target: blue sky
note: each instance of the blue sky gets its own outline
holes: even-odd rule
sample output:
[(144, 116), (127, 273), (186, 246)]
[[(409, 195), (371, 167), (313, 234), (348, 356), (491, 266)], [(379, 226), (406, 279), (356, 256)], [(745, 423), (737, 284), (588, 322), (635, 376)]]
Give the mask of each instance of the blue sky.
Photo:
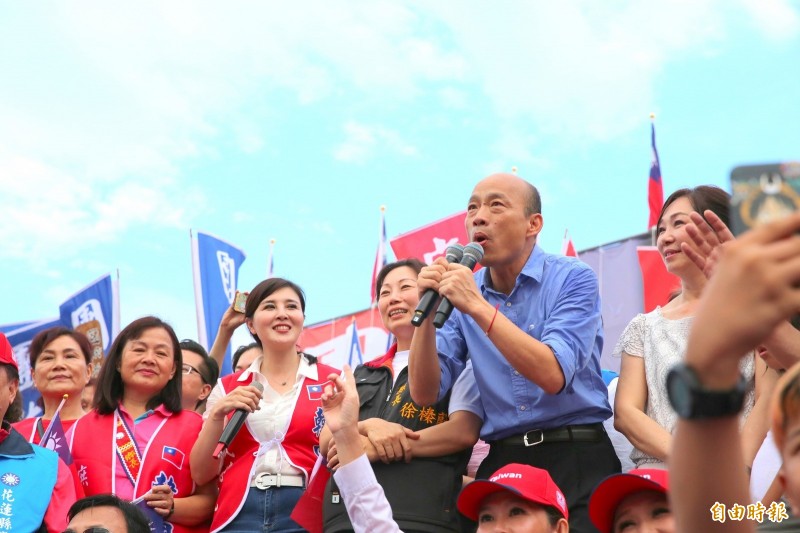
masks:
[(545, 229), (540, 241), (547, 250), (558, 251), (566, 227), (580, 250), (643, 232), (647, 219), (646, 189), (649, 166), (649, 113), (654, 111), (666, 192), (707, 182), (727, 187), (727, 175), (735, 164), (800, 159), (800, 2), (794, 0), (483, 2), (321, 1), (286, 2), (84, 2), (4, 2), (0, 19), (0, 209), (0, 276), (2, 287), (1, 323), (55, 316), (59, 302), (100, 275), (119, 268), (123, 325), (142, 314), (155, 313), (172, 322), (181, 337), (196, 337), (188, 228), (208, 231), (242, 247), (248, 255), (240, 273), (239, 288), (247, 290), (264, 277), (270, 239), (275, 237), (275, 273), (298, 282), (308, 292), (308, 323), (366, 308), (382, 204), (390, 237), (463, 209), (472, 187), (482, 176), (514, 167), (542, 191)]

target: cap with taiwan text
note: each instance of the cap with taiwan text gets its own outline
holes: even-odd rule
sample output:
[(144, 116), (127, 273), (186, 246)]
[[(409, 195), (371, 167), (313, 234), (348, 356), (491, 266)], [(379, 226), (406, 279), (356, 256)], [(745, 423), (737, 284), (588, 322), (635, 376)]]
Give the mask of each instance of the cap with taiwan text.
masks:
[(477, 480), (465, 486), (458, 498), (457, 505), (459, 511), (473, 521), (477, 520), (481, 504), (486, 497), (499, 492), (507, 492), (528, 501), (542, 505), (554, 507), (564, 518), (568, 520), (568, 512), (566, 499), (563, 493), (554, 482), (547, 471), (527, 465), (513, 463), (503, 467), (497, 471), (487, 480)]
[(656, 491), (666, 495), (669, 489), (669, 475), (667, 470), (657, 469), (634, 469), (626, 473), (612, 475), (601, 482), (593, 492), (589, 502), (589, 514), (591, 520), (601, 533), (611, 533), (617, 508), (626, 497), (642, 491)]

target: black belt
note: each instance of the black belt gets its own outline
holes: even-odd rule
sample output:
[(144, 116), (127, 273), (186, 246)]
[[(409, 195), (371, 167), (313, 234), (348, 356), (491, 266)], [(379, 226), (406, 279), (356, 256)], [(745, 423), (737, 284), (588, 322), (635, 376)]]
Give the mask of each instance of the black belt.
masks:
[(525, 433), (490, 442), (490, 445), (513, 445), (530, 447), (545, 443), (577, 441), (578, 442), (597, 442), (603, 439), (605, 434), (605, 430), (602, 423), (597, 423), (593, 424), (577, 425), (565, 426), (560, 428), (546, 429), (536, 429), (528, 431)]

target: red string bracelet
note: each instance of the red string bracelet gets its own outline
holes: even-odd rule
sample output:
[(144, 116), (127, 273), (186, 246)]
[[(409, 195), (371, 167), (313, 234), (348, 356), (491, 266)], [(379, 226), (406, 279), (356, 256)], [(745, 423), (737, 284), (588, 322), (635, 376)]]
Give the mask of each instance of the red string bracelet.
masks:
[(488, 337), (493, 325), (495, 320), (497, 316), (500, 305), (499, 302), (495, 307), (495, 312), (491, 321), (485, 333), (486, 336)]

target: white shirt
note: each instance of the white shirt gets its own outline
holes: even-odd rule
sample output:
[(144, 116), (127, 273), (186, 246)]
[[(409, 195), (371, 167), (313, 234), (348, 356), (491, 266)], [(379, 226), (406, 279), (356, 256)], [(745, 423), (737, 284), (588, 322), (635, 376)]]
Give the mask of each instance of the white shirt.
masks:
[[(260, 444), (253, 473), (254, 476), (261, 473), (291, 475), (302, 475), (302, 471), (292, 466), (282, 445), (283, 439), (287, 431), (301, 388), (301, 384), (306, 377), (316, 380), (318, 376), (316, 365), (310, 365), (304, 357), (300, 356), (300, 362), (293, 387), (282, 395), (271, 387), (266, 377), (259, 372), (263, 358), (262, 354), (238, 378), (238, 382), (248, 382), (252, 373), (254, 380), (262, 384), (264, 389), (258, 410), (248, 415), (245, 423), (253, 436)], [(222, 382), (218, 381), (208, 398), (207, 407), (203, 417), (207, 418), (212, 408), (226, 393), (222, 386)]]
[(346, 509), (355, 533), (393, 533), (402, 532), (393, 520), (392, 510), (381, 486), (377, 481), (366, 455), (362, 455), (354, 461), (340, 467), (333, 475), (345, 504)]

